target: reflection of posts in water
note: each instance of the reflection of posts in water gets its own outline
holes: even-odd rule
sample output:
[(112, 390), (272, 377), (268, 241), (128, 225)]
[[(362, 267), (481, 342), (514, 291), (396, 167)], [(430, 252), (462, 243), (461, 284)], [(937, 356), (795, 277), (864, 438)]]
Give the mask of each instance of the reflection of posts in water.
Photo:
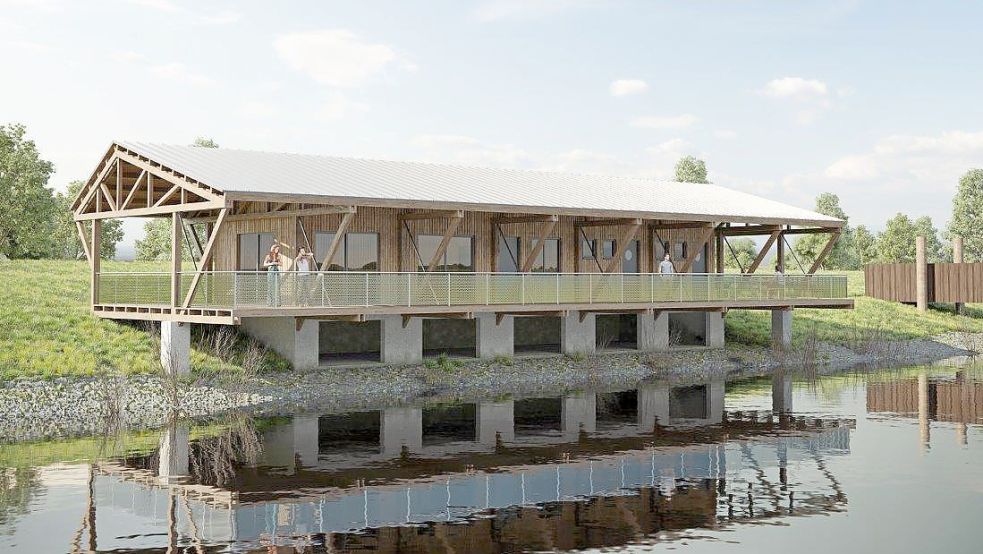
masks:
[(649, 433), (655, 430), (656, 425), (665, 426), (669, 424), (669, 411), (670, 387), (666, 384), (643, 384), (638, 387), (637, 416), (637, 421), (639, 432), (644, 433)]
[(723, 421), (725, 392), (725, 379), (718, 377), (708, 383), (707, 389), (709, 394), (708, 403), (708, 419), (707, 424), (718, 424)]
[(476, 435), (480, 444), (488, 446), (495, 446), (499, 440), (504, 441), (514, 441), (514, 403), (511, 399), (503, 402), (486, 402), (478, 403), (476, 420), (477, 428)]
[(188, 424), (183, 422), (173, 421), (163, 429), (159, 445), (158, 476), (160, 480), (167, 482), (189, 475), (189, 440), (190, 428)]
[(569, 439), (577, 438), (581, 431), (593, 433), (596, 429), (596, 393), (576, 393), (562, 398), (561, 419), (561, 430), (564, 436)]
[(295, 455), (299, 457), (301, 464), (305, 466), (311, 466), (316, 465), (318, 459), (319, 447), (319, 418), (315, 415), (297, 415), (292, 418), (293, 430), (293, 450)]
[(290, 422), (272, 427), (263, 432), (263, 459), (265, 464), (284, 468), (290, 473), (294, 472), (297, 468), (298, 463), (303, 466), (312, 466), (317, 464), (319, 449), (319, 420), (317, 415), (296, 415), (291, 418)]
[(968, 445), (968, 434), (967, 423), (961, 422), (957, 424), (957, 439), (960, 445)]
[(793, 409), (792, 388), (792, 377), (784, 371), (779, 371), (772, 375), (772, 412), (776, 414), (790, 413)]
[(381, 443), (382, 453), (388, 457), (396, 457), (401, 455), (404, 447), (411, 452), (419, 452), (422, 448), (423, 426), (422, 409), (409, 407), (402, 408), (388, 408), (382, 411), (381, 420)]
[(930, 449), (929, 393), (929, 384), (927, 374), (923, 372), (918, 377), (918, 413), (921, 443), (923, 451)]

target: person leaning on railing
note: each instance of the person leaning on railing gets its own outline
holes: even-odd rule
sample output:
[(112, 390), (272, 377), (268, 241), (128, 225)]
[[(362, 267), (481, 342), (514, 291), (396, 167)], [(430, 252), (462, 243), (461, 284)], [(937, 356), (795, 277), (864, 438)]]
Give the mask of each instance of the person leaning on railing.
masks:
[(263, 266), (267, 273), (267, 295), (268, 305), (272, 307), (279, 307), (279, 291), (280, 285), (279, 278), (279, 274), (283, 265), (283, 257), (280, 252), (280, 247), (279, 243), (274, 243), (271, 247), (269, 252), (263, 261)]

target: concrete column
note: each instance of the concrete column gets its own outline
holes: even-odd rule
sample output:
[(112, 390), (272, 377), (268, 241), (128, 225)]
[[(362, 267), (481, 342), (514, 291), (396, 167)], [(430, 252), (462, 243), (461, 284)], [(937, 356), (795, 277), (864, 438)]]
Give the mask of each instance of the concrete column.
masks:
[(771, 319), (772, 345), (776, 348), (781, 349), (785, 349), (791, 346), (792, 342), (792, 308), (778, 309), (771, 311)]
[(916, 305), (918, 310), (923, 312), (927, 311), (928, 303), (928, 274), (926, 250), (926, 238), (919, 235), (916, 239)]
[(289, 361), (294, 369), (300, 370), (313, 369), (319, 367), (319, 322), (315, 320), (303, 320), (298, 329), (296, 318), (290, 317), (264, 317), (260, 318), (242, 318), (242, 326), (243, 330), (277, 352)]
[(411, 318), (404, 328), (402, 315), (381, 316), (381, 361), (386, 364), (396, 365), (417, 364), (423, 361), (423, 321), (419, 318)]
[(314, 466), (317, 464), (319, 452), (319, 417), (316, 415), (295, 415), (292, 420), (293, 442), (293, 451), (295, 455), (299, 456), (301, 464), (305, 466)]
[(566, 396), (562, 399), (561, 418), (561, 431), (567, 439), (576, 439), (581, 431), (592, 432), (596, 431), (596, 393), (577, 393), (572, 395)]
[[(964, 263), (963, 244), (963, 237), (954, 237), (952, 245), (953, 253), (953, 262), (959, 264)], [(955, 305), (956, 313), (962, 314), (964, 311), (964, 303), (958, 302)]]
[(164, 482), (172, 482), (189, 474), (189, 443), (190, 427), (187, 423), (172, 421), (169, 425), (163, 428), (159, 444), (158, 478)]
[(636, 337), (637, 349), (644, 352), (663, 352), (668, 350), (669, 346), (669, 316), (668, 312), (657, 312), (654, 316), (650, 314), (641, 314), (637, 315)]
[(705, 338), (706, 346), (710, 348), (723, 348), (725, 345), (725, 331), (724, 316), (723, 312), (706, 312), (706, 333)]
[(581, 322), (579, 313), (573, 310), (565, 316), (561, 316), (561, 350), (563, 354), (569, 355), (594, 353), (596, 348), (596, 314), (587, 314)]
[(776, 414), (787, 413), (793, 411), (792, 394), (792, 380), (791, 376), (783, 372), (779, 372), (772, 375), (772, 412)]
[(498, 357), (512, 357), (514, 353), (514, 316), (505, 316), (500, 323), (496, 323), (497, 317), (495, 313), (475, 313), (476, 323), (476, 353), (478, 358), (485, 359), (492, 359)]
[(411, 452), (418, 452), (422, 450), (423, 425), (422, 420), (422, 408), (402, 407), (400, 408), (390, 408), (382, 410), (381, 417), (380, 443), (383, 455), (390, 457), (397, 457), (401, 455), (404, 448)]
[(722, 422), (725, 408), (725, 380), (722, 378), (716, 378), (709, 383), (707, 387), (709, 397), (708, 400), (708, 424), (718, 424)]
[(643, 433), (649, 433), (655, 430), (656, 425), (665, 426), (669, 425), (669, 407), (670, 387), (665, 384), (644, 384), (639, 386), (637, 390), (638, 398), (637, 418), (639, 431)]
[(190, 324), (171, 321), (161, 321), (160, 363), (168, 374), (177, 375), (187, 375), (190, 371)]
[(477, 405), (477, 430), (476, 434), (479, 444), (494, 447), (499, 439), (503, 441), (514, 441), (514, 402), (510, 400), (503, 402), (482, 402)]

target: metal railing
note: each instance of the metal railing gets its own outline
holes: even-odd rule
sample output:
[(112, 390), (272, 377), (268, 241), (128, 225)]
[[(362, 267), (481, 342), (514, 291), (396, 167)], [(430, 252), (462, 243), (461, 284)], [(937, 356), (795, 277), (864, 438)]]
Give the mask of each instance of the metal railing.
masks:
[[(322, 307), (393, 306), (397, 307), (434, 306), (604, 304), (640, 303), (799, 300), (831, 300), (847, 298), (847, 279), (844, 275), (693, 274), (512, 273), (327, 272), (304, 274), (293, 272), (277, 273), (216, 271), (203, 273), (191, 304), (195, 308), (229, 309), (263, 307)], [(170, 306), (170, 273), (103, 273), (98, 274), (98, 302), (102, 304), (158, 306)], [(191, 284), (193, 273), (179, 273), (183, 301)]]

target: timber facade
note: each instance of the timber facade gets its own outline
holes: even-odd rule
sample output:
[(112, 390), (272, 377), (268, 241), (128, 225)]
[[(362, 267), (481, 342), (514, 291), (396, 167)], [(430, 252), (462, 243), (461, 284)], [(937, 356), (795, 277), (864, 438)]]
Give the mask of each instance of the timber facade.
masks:
[[(511, 356), (518, 348), (547, 346), (566, 353), (583, 353), (611, 343), (649, 351), (665, 349), (680, 336), (710, 346), (723, 345), (723, 313), (732, 308), (772, 310), (776, 341), (789, 342), (791, 310), (796, 307), (851, 308), (844, 277), (816, 273), (838, 237), (843, 222), (817, 214), (782, 205), (745, 194), (715, 205), (713, 195), (738, 195), (721, 188), (552, 174), (125, 143), (114, 143), (102, 159), (74, 204), (76, 222), (92, 269), (91, 305), (98, 317), (161, 321), (165, 363), (186, 370), (188, 323), (239, 325), (286, 356), (297, 367), (313, 367), (346, 355), (390, 363), (419, 363), (425, 351), (460, 351), (479, 357)], [(119, 217), (168, 217), (172, 222), (170, 271), (152, 273), (104, 272), (100, 263), (100, 221)], [(820, 257), (798, 274), (783, 271), (788, 235), (823, 233), (830, 237)], [(764, 245), (751, 264), (739, 273), (724, 273), (723, 259), (731, 236), (764, 235)], [(282, 247), (281, 272), (263, 272), (263, 259), (274, 242)], [(298, 272), (293, 260), (300, 246), (314, 253), (312, 272)], [(671, 274), (659, 273), (659, 263), (668, 252), (675, 268)], [(780, 262), (776, 273), (762, 267), (772, 249)], [(453, 188), (459, 179), (461, 200)]]

